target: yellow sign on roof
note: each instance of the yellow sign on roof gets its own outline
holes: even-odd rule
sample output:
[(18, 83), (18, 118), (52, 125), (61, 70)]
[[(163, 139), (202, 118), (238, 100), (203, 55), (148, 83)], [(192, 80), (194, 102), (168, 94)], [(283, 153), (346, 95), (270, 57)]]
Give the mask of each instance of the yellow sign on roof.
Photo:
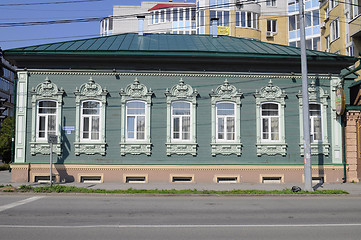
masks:
[(220, 35), (229, 35), (229, 27), (227, 26), (218, 26), (217, 29), (217, 34)]

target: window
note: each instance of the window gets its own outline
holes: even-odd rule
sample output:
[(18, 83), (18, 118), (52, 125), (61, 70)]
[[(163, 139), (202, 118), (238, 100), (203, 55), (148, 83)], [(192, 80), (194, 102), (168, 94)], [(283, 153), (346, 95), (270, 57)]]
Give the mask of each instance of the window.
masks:
[(313, 18), (312, 16), (313, 24), (311, 25), (315, 26), (319, 25), (319, 17), (320, 19), (319, 14), (319, 10), (314, 10), (313, 12), (312, 10), (312, 14)]
[(241, 99), (243, 95), (236, 87), (228, 83), (228, 80), (226, 79), (223, 85), (218, 86), (215, 91), (210, 92), (212, 110), (211, 114), (212, 118), (212, 139), (211, 143), (212, 149), (212, 156), (216, 156), (218, 154), (225, 155), (234, 154), (240, 156), (242, 148), (240, 132), (240, 115)]
[(269, 32), (276, 33), (277, 31), (277, 20), (267, 20), (267, 32)]
[(218, 26), (229, 26), (229, 11), (210, 11), (210, 21), (213, 18), (218, 18)]
[(136, 78), (133, 83), (128, 85), (125, 89), (126, 90), (120, 89), (121, 103), (121, 130), (120, 153), (122, 155), (131, 154), (135, 155), (142, 154), (151, 155), (150, 119), (150, 116), (153, 92), (147, 89), (145, 85), (140, 83), (138, 79)]
[(168, 23), (171, 19), (171, 11), (172, 10), (168, 9), (166, 11), (166, 20)]
[(173, 9), (173, 21), (178, 21), (178, 9)]
[(62, 151), (61, 142), (61, 123), (62, 115), (61, 117), (62, 101), (64, 92), (65, 91), (61, 89), (59, 90), (56, 84), (52, 83), (47, 77), (44, 82), (39, 84), (36, 88), (31, 91), (32, 97), (32, 129), (30, 145), (30, 152), (32, 155), (41, 154), (50, 154), (50, 146), (48, 143), (48, 135), (56, 135), (58, 139), (58, 143), (53, 145), (53, 151), (59, 155), (61, 155)]
[(236, 12), (236, 26), (239, 27), (249, 28), (258, 29), (259, 27), (259, 16), (258, 14), (253, 12), (248, 12), (242, 11), (240, 12)]
[(97, 101), (83, 101), (81, 105), (81, 128), (80, 133), (82, 142), (83, 141), (99, 141), (100, 139), (100, 125), (101, 107), (101, 103)]
[(38, 102), (37, 109), (37, 127), (36, 131), (37, 135), (37, 140), (40, 140), (47, 141), (49, 135), (56, 135), (57, 119), (57, 103), (56, 101), (46, 100), (42, 100)]
[(346, 48), (346, 55), (349, 56), (354, 56), (354, 47), (352, 42), (351, 45), (347, 47)]
[(329, 53), (330, 49), (330, 36), (329, 35), (325, 37), (326, 47), (326, 51), (328, 51)]
[(324, 11), (325, 15), (325, 19), (326, 21), (329, 17), (329, 7), (325, 7)]
[(361, 12), (361, 0), (354, 0), (350, 1), (352, 2), (350, 6), (351, 13), (350, 16), (351, 14), (351, 19), (356, 18)]
[[(319, 10), (315, 10), (311, 11), (307, 11), (305, 14), (305, 27), (308, 27), (315, 26), (319, 25)], [(298, 19), (298, 24), (299, 24), (299, 20)], [(298, 30), (299, 28), (299, 26), (298, 25)]]
[(176, 102), (172, 102), (172, 124), (171, 128), (172, 134), (172, 138), (173, 140), (177, 140), (184, 141), (191, 140), (191, 110), (190, 105), (192, 105), (188, 102), (180, 101), (174, 101)]
[(310, 103), (309, 106), (310, 127), (310, 138), (311, 142), (315, 142), (320, 141), (322, 140), (321, 117), (321, 108), (320, 104)]
[(338, 3), (338, 0), (330, 0), (329, 2), (329, 6), (330, 10), (331, 10), (338, 5), (339, 1)]
[(334, 20), (333, 20), (330, 25), (330, 40), (331, 42), (334, 41), (340, 37), (339, 26), (339, 20), (338, 18)]
[(234, 141), (235, 139), (235, 104), (231, 102), (220, 102), (216, 104), (216, 124), (217, 126), (216, 131), (217, 137), (217, 141)]
[(299, 16), (300, 15), (291, 15), (293, 16), (289, 16), (289, 31), (294, 31), (300, 29)]
[(128, 101), (126, 104), (126, 131), (127, 139), (130, 140), (144, 140), (145, 138), (145, 116), (146, 104), (145, 102), (137, 101)]
[(266, 6), (274, 6), (275, 8), (276, 4), (276, 0), (266, 0)]
[(285, 132), (284, 113), (286, 93), (277, 86), (273, 85), (273, 82), (270, 80), (267, 86), (260, 89), (260, 91), (257, 90), (254, 95), (256, 99), (256, 115), (257, 123), (256, 121), (257, 141), (256, 145), (257, 149), (257, 156), (268, 155), (274, 155), (279, 154), (283, 156), (286, 156), (287, 145), (285, 141)]
[[(315, 81), (312, 81), (309, 86), (308, 90), (309, 94), (309, 111), (310, 131), (311, 153), (313, 155), (323, 154), (328, 157), (330, 145), (328, 142), (327, 123), (327, 108), (329, 95), (320, 87), (315, 85)], [(303, 157), (304, 153), (303, 116), (302, 93), (300, 93), (296, 96), (299, 98), (299, 120), (301, 125), (300, 128), (300, 141), (299, 145), (300, 149), (300, 153)]]
[(280, 139), (280, 130), (279, 125), (280, 121), (279, 116), (279, 105), (274, 103), (263, 103), (261, 106), (261, 115), (262, 141), (279, 141)]
[(87, 82), (81, 85), (80, 88), (75, 90), (76, 112), (76, 124), (75, 128), (76, 132), (74, 146), (74, 151), (77, 156), (81, 154), (92, 155), (97, 154), (106, 155), (105, 126), (105, 114), (108, 91), (103, 88), (91, 78)]
[(184, 83), (183, 79), (180, 79), (179, 83), (173, 86), (171, 90), (167, 90), (165, 93), (167, 101), (167, 140), (166, 145), (167, 149), (166, 152), (168, 156), (175, 154), (178, 155), (183, 155), (187, 154), (196, 155), (197, 148), (196, 135), (196, 122), (195, 118), (196, 114), (196, 103), (198, 92), (194, 90), (190, 85)]

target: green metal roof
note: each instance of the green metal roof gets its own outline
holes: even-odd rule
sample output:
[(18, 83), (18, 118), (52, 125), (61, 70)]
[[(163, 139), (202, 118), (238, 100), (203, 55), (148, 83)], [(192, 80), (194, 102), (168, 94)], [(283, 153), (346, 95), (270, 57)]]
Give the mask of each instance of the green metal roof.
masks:
[[(102, 37), (77, 40), (46, 44), (11, 49), (4, 51), (4, 55), (55, 55), (59, 54), (66, 55), (129, 55), (188, 56), (195, 56), (242, 57), (284, 58), (300, 58), (300, 48), (269, 43), (249, 39), (226, 36), (222, 36), (214, 37), (210, 35), (181, 35), (159, 34), (146, 34), (142, 37), (135, 33), (129, 33)], [(356, 58), (330, 53), (310, 50), (307, 50), (308, 57), (314, 59), (355, 61)]]

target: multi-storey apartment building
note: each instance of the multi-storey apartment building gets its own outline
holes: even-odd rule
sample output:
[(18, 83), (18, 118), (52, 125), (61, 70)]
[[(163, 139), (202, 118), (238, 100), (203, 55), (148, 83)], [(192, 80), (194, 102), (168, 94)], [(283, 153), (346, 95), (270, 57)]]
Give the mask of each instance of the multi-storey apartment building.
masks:
[(154, 1), (150, 2), (141, 2), (141, 6), (123, 6), (115, 5), (113, 8), (113, 16), (106, 17), (101, 22), (101, 35), (104, 36), (115, 34), (138, 32), (138, 25), (137, 16), (144, 16), (144, 21), (143, 28), (145, 32), (152, 33), (161, 33), (184, 34), (196, 34), (196, 12), (195, 3), (169, 2), (157, 2)]
[[(268, 0), (264, 1), (250, 0), (196, 0), (195, 3), (166, 2), (142, 2), (140, 6), (114, 6), (113, 15), (102, 20), (101, 25), (101, 35), (106, 35), (133, 32), (137, 32), (138, 25), (136, 15), (142, 15), (145, 17), (144, 26), (144, 31), (150, 33), (194, 34), (212, 34), (212, 19), (218, 19), (216, 20), (218, 34), (238, 37), (242, 37), (285, 45), (295, 46), (299, 46), (300, 36), (299, 29), (300, 27), (298, 15), (298, 1), (294, 0)], [(317, 0), (310, 0), (305, 2), (306, 49), (320, 50), (320, 36), (319, 3)]]
[(358, 56), (361, 49), (361, 30), (360, 26), (361, 22), (361, 2), (357, 0), (347, 0), (344, 2), (340, 2), (337, 0), (327, 1), (321, 1), (320, 11), (321, 13), (321, 24), (322, 28), (321, 35), (321, 50), (352, 56)]
[(11, 65), (1, 56), (0, 57), (0, 96), (1, 102), (0, 104), (5, 108), (0, 110), (0, 125), (3, 118), (4, 117), (8, 116), (12, 116), (13, 114), (14, 94), (13, 96), (14, 90), (14, 89), (15, 68)]
[(218, 34), (261, 40), (263, 41), (288, 45), (288, 32), (282, 30), (287, 28), (288, 24), (287, 13), (287, 2), (284, 0), (255, 1), (225, 0), (196, 0), (195, 3), (163, 2), (142, 2), (140, 6), (114, 6), (113, 11), (113, 16), (108, 17), (103, 19), (101, 23), (101, 35), (107, 35), (132, 32), (137, 32), (138, 25), (136, 16), (141, 15), (145, 16), (144, 27), (144, 32), (155, 33), (192, 34), (212, 34), (212, 19), (217, 19), (217, 28)]
[[(319, 8), (319, 0), (309, 0), (304, 2), (305, 14), (305, 27), (306, 49), (321, 50), (320, 43), (321, 30)], [(289, 32), (288, 41), (290, 46), (300, 46), (300, 33), (299, 10), (299, 0), (288, 0), (288, 12)]]

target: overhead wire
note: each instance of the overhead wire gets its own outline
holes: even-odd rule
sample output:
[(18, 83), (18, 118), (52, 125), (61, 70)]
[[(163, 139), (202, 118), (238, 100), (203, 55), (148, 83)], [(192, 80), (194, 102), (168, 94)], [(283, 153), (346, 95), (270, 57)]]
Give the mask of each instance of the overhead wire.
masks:
[(0, 7), (6, 6), (4, 7), (21, 6), (25, 6), (42, 5), (46, 5), (61, 4), (65, 4), (82, 3), (96, 2), (105, 1), (103, 0), (74, 0), (70, 1), (62, 1), (50, 2), (46, 2), (28, 3), (14, 3), (0, 4)]

